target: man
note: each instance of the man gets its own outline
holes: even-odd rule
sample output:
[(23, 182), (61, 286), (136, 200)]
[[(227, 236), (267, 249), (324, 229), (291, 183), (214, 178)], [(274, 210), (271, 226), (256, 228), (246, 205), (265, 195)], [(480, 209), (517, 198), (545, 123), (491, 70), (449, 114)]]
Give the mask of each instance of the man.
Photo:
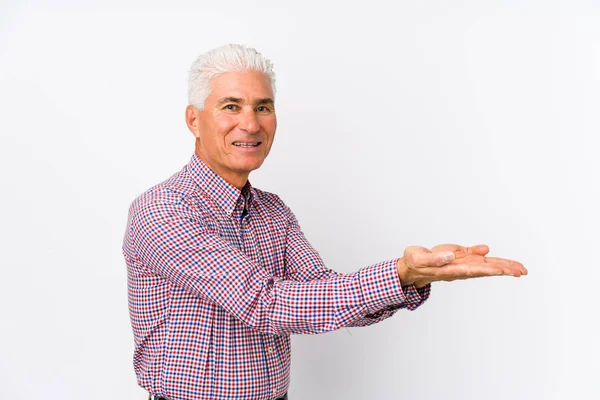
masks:
[(213, 50), (199, 57), (190, 70), (189, 101), (185, 116), (188, 127), (195, 137), (195, 152), (183, 169), (138, 197), (131, 205), (123, 248), (128, 270), (129, 308), (135, 340), (134, 367), (139, 383), (154, 398), (181, 399), (286, 399), (290, 378), (290, 335), (322, 333), (349, 326), (367, 326), (388, 318), (401, 308), (415, 309), (429, 297), (431, 282), (497, 275), (519, 276), (528, 272), (519, 262), (485, 256), (489, 249), (484, 245), (467, 248), (456, 245), (439, 245), (430, 250), (420, 247), (407, 247), (402, 257), (365, 267), (353, 274), (342, 274), (328, 269), (304, 236), (294, 215), (278, 196), (253, 188), (248, 179), (250, 172), (260, 167), (269, 153), (277, 126), (274, 99), (274, 75), (271, 63), (255, 50), (237, 45), (228, 45)]

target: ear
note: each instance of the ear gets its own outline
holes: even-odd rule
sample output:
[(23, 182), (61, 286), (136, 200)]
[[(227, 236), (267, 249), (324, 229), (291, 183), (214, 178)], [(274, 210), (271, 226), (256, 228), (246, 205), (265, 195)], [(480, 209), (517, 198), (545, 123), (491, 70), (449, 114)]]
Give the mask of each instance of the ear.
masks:
[(195, 107), (191, 105), (187, 105), (185, 113), (185, 118), (187, 126), (190, 131), (196, 138), (200, 138), (200, 115), (201, 111), (200, 111)]

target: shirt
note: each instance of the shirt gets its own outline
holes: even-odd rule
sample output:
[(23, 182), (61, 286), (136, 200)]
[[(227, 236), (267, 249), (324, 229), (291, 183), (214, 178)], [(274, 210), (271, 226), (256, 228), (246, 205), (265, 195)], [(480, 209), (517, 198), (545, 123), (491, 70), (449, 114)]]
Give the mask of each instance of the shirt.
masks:
[(429, 297), (430, 286), (418, 289), (411, 285), (402, 287), (397, 272), (395, 259), (364, 267), (355, 273), (343, 274), (326, 268), (319, 254), (307, 241), (293, 213), (277, 195), (254, 188), (248, 181), (241, 191), (214, 172), (195, 153), (181, 170), (136, 198), (130, 206), (123, 248), (128, 274), (128, 303), (135, 344), (133, 363), (139, 385), (150, 392), (173, 400), (188, 399), (273, 399), (286, 393), (290, 380), (290, 334), (318, 334), (346, 327), (368, 326), (388, 318), (401, 308), (415, 309)]

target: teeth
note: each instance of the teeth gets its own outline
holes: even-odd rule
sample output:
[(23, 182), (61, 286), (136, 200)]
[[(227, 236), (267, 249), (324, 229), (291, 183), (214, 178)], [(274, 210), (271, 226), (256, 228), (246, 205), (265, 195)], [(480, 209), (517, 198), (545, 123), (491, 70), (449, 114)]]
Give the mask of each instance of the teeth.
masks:
[(258, 146), (260, 142), (249, 143), (235, 142), (232, 144), (239, 147), (254, 147)]

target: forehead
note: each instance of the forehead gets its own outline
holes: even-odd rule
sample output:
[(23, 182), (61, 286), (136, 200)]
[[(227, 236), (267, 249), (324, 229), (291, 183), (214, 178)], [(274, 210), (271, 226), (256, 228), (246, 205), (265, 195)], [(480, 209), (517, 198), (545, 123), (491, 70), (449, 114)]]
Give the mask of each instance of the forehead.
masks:
[(249, 100), (259, 98), (272, 98), (273, 94), (271, 85), (267, 75), (261, 72), (253, 71), (246, 71), (242, 72), (229, 72), (218, 75), (211, 80), (211, 92), (206, 101), (215, 101), (224, 97), (234, 97)]

